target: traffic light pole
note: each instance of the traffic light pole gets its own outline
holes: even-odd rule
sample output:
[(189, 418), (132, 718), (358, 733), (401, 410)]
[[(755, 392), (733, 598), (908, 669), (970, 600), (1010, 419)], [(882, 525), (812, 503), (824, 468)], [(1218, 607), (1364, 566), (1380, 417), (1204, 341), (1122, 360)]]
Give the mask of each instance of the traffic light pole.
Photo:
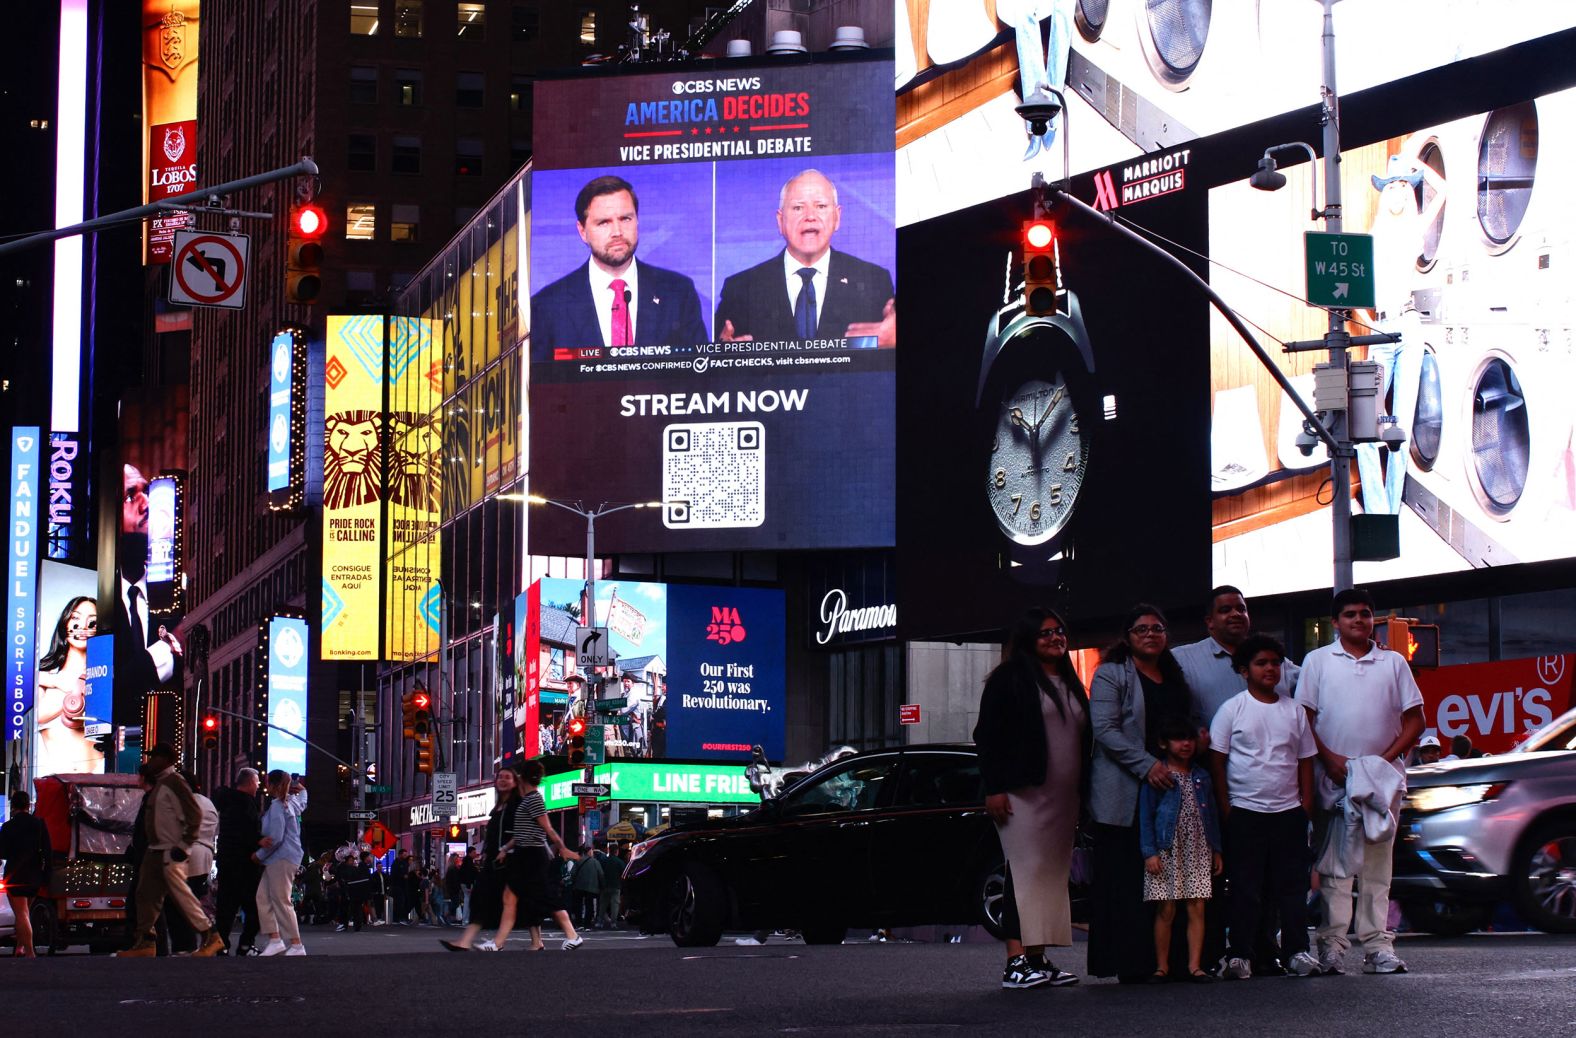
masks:
[[(1324, 220), (1327, 231), (1338, 234), (1342, 229), (1342, 199), (1340, 177), (1339, 103), (1336, 87), (1336, 64), (1332, 8), (1336, 0), (1321, 0), (1323, 11), (1322, 35), (1323, 85), (1322, 141), (1325, 196)], [(1340, 446), (1331, 448), (1330, 470), (1332, 485), (1333, 591), (1338, 592), (1353, 587), (1353, 565), (1350, 461), (1354, 452), (1349, 436), (1349, 411), (1341, 410), (1332, 414), (1333, 436)], [(1347, 310), (1330, 309), (1326, 341), (1329, 363), (1341, 371), (1343, 384), (1350, 385), (1347, 349), (1350, 344), (1345, 325), (1351, 313)]]
[(84, 222), (33, 234), (0, 244), (0, 255), (76, 235), (107, 229), (174, 209), (206, 208), (209, 200), (251, 188), (298, 176), (320, 174), (319, 166), (309, 157), (303, 157), (298, 163), (211, 187), (198, 187), (155, 203), (113, 213)]

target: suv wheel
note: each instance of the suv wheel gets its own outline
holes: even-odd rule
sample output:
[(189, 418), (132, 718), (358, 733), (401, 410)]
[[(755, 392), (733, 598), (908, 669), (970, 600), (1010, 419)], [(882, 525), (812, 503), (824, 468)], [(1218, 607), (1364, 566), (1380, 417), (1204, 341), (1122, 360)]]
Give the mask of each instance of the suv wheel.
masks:
[(1513, 879), (1517, 908), (1528, 922), (1547, 933), (1576, 933), (1576, 818), (1563, 818), (1541, 824), (1533, 830), (1523, 843), (1515, 861)]
[(696, 862), (688, 862), (682, 867), (670, 885), (667, 902), (669, 934), (678, 947), (703, 947), (716, 945), (721, 938), (725, 912), (724, 890), (720, 881), (710, 869)]
[(994, 939), (1002, 941), (1005, 931), (1003, 924), (1006, 890), (1006, 863), (1002, 861), (984, 869), (974, 887), (978, 906), (978, 917), (981, 924)]

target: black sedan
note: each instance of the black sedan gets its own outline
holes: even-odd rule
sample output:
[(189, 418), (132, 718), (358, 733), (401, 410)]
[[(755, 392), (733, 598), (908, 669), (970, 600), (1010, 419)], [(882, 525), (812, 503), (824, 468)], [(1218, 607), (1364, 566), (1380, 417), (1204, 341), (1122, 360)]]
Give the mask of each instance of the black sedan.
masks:
[(634, 846), (624, 877), (623, 902), (645, 933), (667, 932), (679, 946), (713, 946), (725, 929), (797, 928), (809, 944), (840, 943), (850, 928), (980, 923), (999, 937), (1004, 857), (993, 825), (986, 813), (977, 753), (971, 745), (923, 745), (861, 753), (827, 765), (746, 814), (675, 828)]

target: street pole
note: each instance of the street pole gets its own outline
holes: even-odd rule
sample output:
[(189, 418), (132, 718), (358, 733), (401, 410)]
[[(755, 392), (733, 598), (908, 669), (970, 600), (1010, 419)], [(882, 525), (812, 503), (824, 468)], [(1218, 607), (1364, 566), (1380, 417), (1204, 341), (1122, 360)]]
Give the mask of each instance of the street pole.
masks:
[[(1321, 0), (1323, 11), (1322, 47), (1323, 55), (1323, 121), (1322, 132), (1326, 230), (1339, 234), (1342, 229), (1342, 211), (1340, 173), (1339, 103), (1336, 87), (1335, 40), (1333, 26), (1333, 5), (1338, 0)], [(1333, 591), (1337, 593), (1353, 586), (1353, 566), (1350, 462), (1353, 452), (1349, 437), (1348, 412), (1343, 409), (1332, 414), (1334, 438), (1341, 446), (1331, 452), (1330, 472), (1332, 485)], [(1331, 309), (1327, 331), (1328, 363), (1341, 370), (1343, 384), (1349, 385), (1348, 348), (1350, 344), (1346, 330), (1349, 310)]]
[[(589, 618), (588, 626), (594, 630), (596, 626), (595, 605), (595, 521), (598, 511), (589, 509), (585, 514), (587, 524), (586, 535), (586, 583), (587, 611)], [(583, 713), (588, 730), (595, 717), (594, 704), (598, 696), (592, 676), (587, 676)], [(581, 821), (581, 846), (588, 846), (591, 841), (588, 815), (583, 813), (578, 815)], [(585, 783), (593, 783), (595, 779), (595, 765), (587, 761), (582, 778)], [(604, 730), (603, 737), (604, 754), (606, 743)]]

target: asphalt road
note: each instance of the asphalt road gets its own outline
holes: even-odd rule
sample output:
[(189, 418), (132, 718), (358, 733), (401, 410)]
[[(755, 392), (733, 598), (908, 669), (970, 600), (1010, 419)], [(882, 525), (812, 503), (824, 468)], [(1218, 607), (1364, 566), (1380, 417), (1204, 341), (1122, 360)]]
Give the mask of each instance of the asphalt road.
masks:
[[(329, 935), (309, 934), (319, 953), (302, 958), (117, 960), (83, 956), (0, 962), (0, 1034), (15, 1035), (78, 1033), (142, 1034), (198, 1028), (231, 1036), (291, 1033), (400, 1034), (470, 1032), (676, 1035), (743, 1032), (805, 1035), (1035, 1033), (1122, 1035), (1164, 1033), (1170, 1021), (1191, 1020), (1187, 1033), (1274, 1033), (1275, 1038), (1373, 1033), (1534, 1036), (1576, 1031), (1576, 940), (1542, 935), (1479, 935), (1461, 939), (1405, 938), (1397, 948), (1412, 968), (1406, 976), (1363, 976), (1355, 953), (1347, 976), (1134, 988), (1088, 979), (1076, 987), (1004, 993), (999, 987), (1002, 952), (991, 944), (853, 944), (826, 948), (774, 942), (759, 948), (676, 949), (666, 940), (607, 934), (573, 952), (481, 954), (455, 955), (438, 950), (432, 931), (382, 934), (360, 934), (363, 953), (376, 941), (406, 953), (329, 955)], [(1052, 956), (1063, 968), (1082, 973), (1084, 944)]]

